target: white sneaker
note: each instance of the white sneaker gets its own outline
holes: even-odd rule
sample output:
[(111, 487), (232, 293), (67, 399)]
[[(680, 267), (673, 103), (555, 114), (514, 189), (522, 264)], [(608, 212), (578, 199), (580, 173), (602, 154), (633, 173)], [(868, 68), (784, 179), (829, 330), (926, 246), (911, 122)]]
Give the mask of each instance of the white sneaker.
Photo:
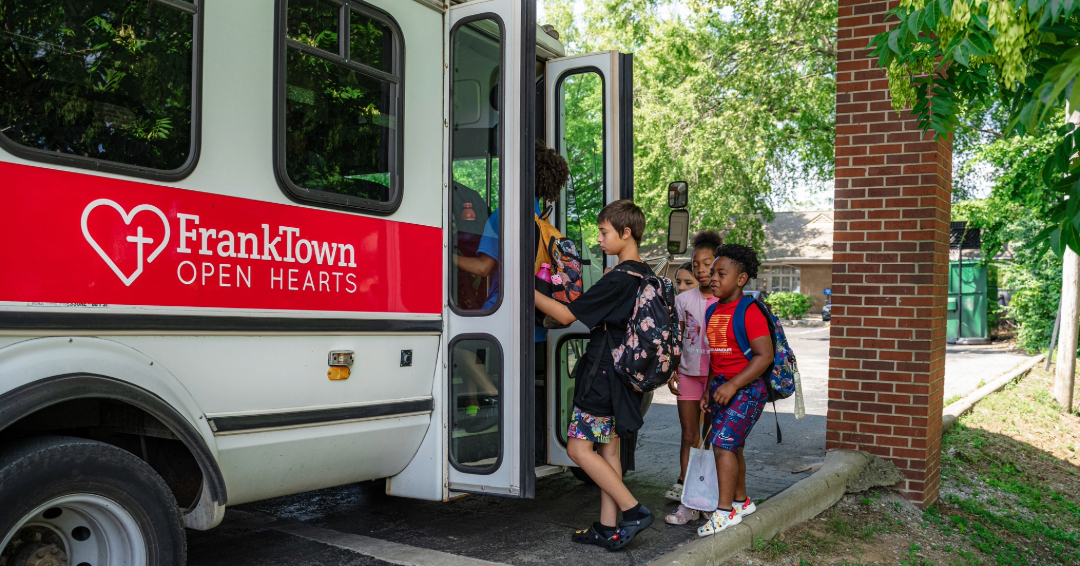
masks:
[(734, 509), (729, 512), (725, 512), (720, 510), (714, 511), (709, 517), (705, 524), (698, 528), (697, 532), (699, 537), (704, 537), (712, 535), (738, 524), (742, 521), (741, 515)]
[(670, 489), (665, 493), (665, 498), (672, 501), (681, 502), (684, 486), (677, 483), (672, 485)]
[(756, 511), (756, 506), (752, 500), (748, 497), (744, 502), (737, 502), (733, 503), (733, 509), (738, 515), (743, 516), (750, 515)]

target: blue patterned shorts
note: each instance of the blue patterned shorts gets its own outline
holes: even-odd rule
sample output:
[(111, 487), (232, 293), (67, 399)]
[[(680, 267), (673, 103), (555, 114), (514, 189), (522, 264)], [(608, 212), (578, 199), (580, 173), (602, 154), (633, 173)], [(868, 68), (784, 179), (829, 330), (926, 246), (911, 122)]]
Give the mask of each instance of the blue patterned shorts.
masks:
[(567, 434), (569, 438), (575, 438), (592, 442), (605, 444), (618, 437), (613, 428), (613, 416), (596, 417), (574, 406)]
[[(738, 390), (728, 405), (720, 405), (711, 400), (710, 405), (712, 424), (706, 439), (715, 446), (733, 452), (744, 445), (747, 437), (761, 415), (767, 400), (767, 387), (763, 379), (759, 379)], [(722, 375), (710, 382), (709, 390), (710, 400), (715, 391), (727, 381)]]

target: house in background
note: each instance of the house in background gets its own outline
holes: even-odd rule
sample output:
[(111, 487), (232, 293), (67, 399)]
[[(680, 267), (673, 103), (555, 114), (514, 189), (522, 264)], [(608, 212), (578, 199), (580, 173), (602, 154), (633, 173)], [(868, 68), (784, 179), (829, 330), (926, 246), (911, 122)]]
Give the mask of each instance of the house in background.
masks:
[[(832, 286), (833, 211), (776, 212), (774, 221), (765, 226), (765, 258), (759, 270), (758, 278), (748, 283), (746, 289), (765, 290), (769, 292), (789, 291), (800, 292), (813, 298), (812, 312), (820, 312), (825, 302), (824, 290)], [(662, 244), (642, 247), (642, 256), (648, 264), (654, 267), (667, 257)], [(676, 267), (691, 260), (689, 252), (672, 258), (664, 272), (667, 277), (674, 278)]]

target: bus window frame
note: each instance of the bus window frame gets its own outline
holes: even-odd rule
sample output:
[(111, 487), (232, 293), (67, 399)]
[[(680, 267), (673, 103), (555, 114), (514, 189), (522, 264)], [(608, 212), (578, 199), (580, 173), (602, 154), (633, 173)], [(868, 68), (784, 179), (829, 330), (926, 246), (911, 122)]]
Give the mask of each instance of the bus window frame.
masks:
[[(600, 79), (602, 106), (601, 110), (602, 136), (602, 144), (603, 153), (601, 157), (602, 169), (601, 177), (603, 184), (601, 192), (603, 207), (608, 205), (608, 153), (609, 149), (607, 145), (608, 135), (608, 118), (607, 82), (603, 72), (596, 65), (571, 69), (558, 77), (554, 88), (555, 100), (554, 116), (555, 122), (555, 143), (562, 144), (565, 134), (565, 120), (558, 118), (563, 115), (564, 105), (563, 88), (565, 79), (578, 75), (594, 74)], [(576, 201), (578, 197), (578, 185), (572, 182), (571, 188), (574, 192)], [(582, 247), (589, 245), (584, 240), (584, 234), (582, 234)], [(580, 208), (578, 214), (578, 223), (582, 222)], [(567, 148), (567, 161), (569, 166), (569, 150)], [(602, 265), (604, 260), (600, 259)]]
[(485, 333), (463, 333), (453, 337), (447, 347), (451, 366), (447, 375), (447, 401), (451, 403), (453, 386), (453, 358), (456, 346), (462, 341), (471, 340), (483, 340), (493, 345), (498, 351), (502, 367), (499, 374), (498, 435), (498, 456), (493, 464), (483, 467), (467, 466), (458, 462), (451, 445), (453, 431), (451, 426), (448, 435), (446, 449), (449, 463), (459, 472), (472, 475), (492, 475), (501, 468), (505, 453), (504, 437), (506, 432), (505, 422), (504, 399), (508, 361), (505, 357), (505, 350), (500, 342), (495, 336)]
[(188, 177), (195, 169), (199, 160), (201, 147), (201, 131), (203, 40), (202, 0), (174, 1), (156, 1), (166, 7), (189, 14), (193, 17), (192, 26), (191, 124), (191, 143), (188, 157), (179, 168), (171, 170), (163, 170), (144, 167), (113, 161), (48, 151), (21, 145), (0, 132), (0, 148), (17, 157), (31, 161), (90, 170), (164, 182), (176, 182)]
[[(458, 22), (452, 28), (448, 37), (449, 47), (449, 62), (452, 67), (454, 60), (454, 40), (459, 29), (473, 22), (487, 20), (493, 21), (499, 26), (500, 66), (504, 69), (500, 69), (499, 116), (499, 125), (505, 124), (503, 118), (506, 101), (506, 82), (504, 70), (507, 52), (505, 37), (507, 28), (501, 17), (494, 13), (484, 13), (469, 17)], [(497, 269), (502, 270), (506, 248), (505, 243), (505, 219), (502, 212), (505, 202), (503, 197), (506, 178), (504, 163), (506, 150), (506, 139), (503, 127), (499, 139), (500, 148), (499, 159), (499, 255)], [(497, 312), (503, 302), (506, 288), (503, 275), (505, 271), (500, 274), (498, 296), (496, 302), (491, 308), (471, 310), (461, 308), (452, 299), (447, 301), (449, 307), (456, 315), (464, 317), (478, 317), (490, 315)], [(447, 151), (449, 156), (447, 174), (452, 184), (454, 163), (453, 156), (454, 133), (451, 127)], [(446, 69), (450, 75), (448, 100), (453, 100), (453, 67)], [(448, 297), (452, 297), (456, 290), (452, 287), (453, 277), (446, 277)], [(447, 213), (446, 222), (448, 233), (451, 225), (452, 206), (446, 206)], [(453, 125), (453, 105), (451, 105), (448, 123)], [(452, 270), (457, 268), (451, 263)], [(447, 245), (448, 251), (453, 249)], [(492, 216), (497, 211), (491, 211)], [(483, 33), (481, 29), (476, 33)]]
[[(276, 0), (274, 33), (273, 114), (272, 126), (273, 136), (273, 170), (279, 187), (288, 199), (297, 203), (335, 210), (360, 211), (377, 215), (391, 215), (400, 207), (404, 192), (405, 75), (406, 43), (401, 28), (389, 13), (358, 0), (326, 0), (338, 7), (338, 45), (337, 54), (305, 45), (288, 38), (288, 0)], [(290, 47), (309, 56), (314, 56), (356, 73), (378, 80), (396, 84), (396, 118), (395, 143), (391, 144), (391, 197), (386, 202), (301, 187), (292, 182), (288, 175), (286, 156), (286, 118), (287, 57)], [(352, 60), (349, 51), (351, 36), (350, 20), (353, 11), (386, 25), (392, 32), (394, 44), (394, 73), (387, 73)]]

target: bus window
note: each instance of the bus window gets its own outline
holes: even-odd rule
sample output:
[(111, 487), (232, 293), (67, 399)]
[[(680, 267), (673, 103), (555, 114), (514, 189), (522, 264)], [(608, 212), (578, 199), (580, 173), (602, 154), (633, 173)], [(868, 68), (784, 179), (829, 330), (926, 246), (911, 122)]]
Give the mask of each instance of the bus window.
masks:
[(196, 139), (193, 106), (196, 20), (199, 0), (162, 3), (149, 1), (105, 0), (62, 2), (55, 0), (5, 0), (0, 7), (2, 45), (0, 55), (0, 145), (24, 158), (173, 181), (186, 175), (194, 165)]
[(457, 469), (471, 473), (480, 473), (497, 470), (501, 453), (500, 412), (500, 394), (502, 387), (502, 373), (503, 363), (501, 350), (492, 339), (475, 337), (456, 340), (451, 346), (452, 364), (450, 375), (450, 405), (451, 411), (450, 460)]
[(571, 174), (567, 192), (567, 237), (576, 241), (583, 258), (589, 261), (589, 268), (582, 274), (586, 288), (602, 275), (604, 256), (597, 243), (598, 229), (596, 221), (600, 211), (606, 203), (605, 178), (604, 82), (598, 71), (585, 71), (562, 76), (556, 88), (561, 140)]
[(402, 136), (399, 117), (402, 104), (402, 43), (395, 24), (387, 17), (356, 1), (346, 1), (344, 5), (326, 0), (282, 0), (287, 5), (285, 22), (284, 87), (279, 93), (279, 107), (284, 116), (276, 142), (284, 163), (278, 162), (279, 176), (286, 190), (301, 199), (390, 213), (400, 201)]
[(452, 270), (450, 278), (450, 304), (459, 314), (480, 315), (489, 313), (498, 307), (501, 283), (500, 266), (502, 248), (499, 209), (502, 183), (501, 176), (500, 104), (502, 99), (501, 62), (502, 55), (501, 26), (491, 18), (459, 25), (453, 32), (451, 40), (452, 82), (451, 131), (451, 201), (449, 221), (452, 263), (458, 267)]
[(575, 337), (568, 337), (560, 341), (558, 348), (557, 368), (558, 374), (556, 381), (558, 388), (555, 394), (555, 414), (558, 421), (555, 428), (560, 443), (565, 447), (567, 443), (567, 435), (573, 404), (575, 382), (573, 372), (578, 362), (584, 355), (587, 339)]

